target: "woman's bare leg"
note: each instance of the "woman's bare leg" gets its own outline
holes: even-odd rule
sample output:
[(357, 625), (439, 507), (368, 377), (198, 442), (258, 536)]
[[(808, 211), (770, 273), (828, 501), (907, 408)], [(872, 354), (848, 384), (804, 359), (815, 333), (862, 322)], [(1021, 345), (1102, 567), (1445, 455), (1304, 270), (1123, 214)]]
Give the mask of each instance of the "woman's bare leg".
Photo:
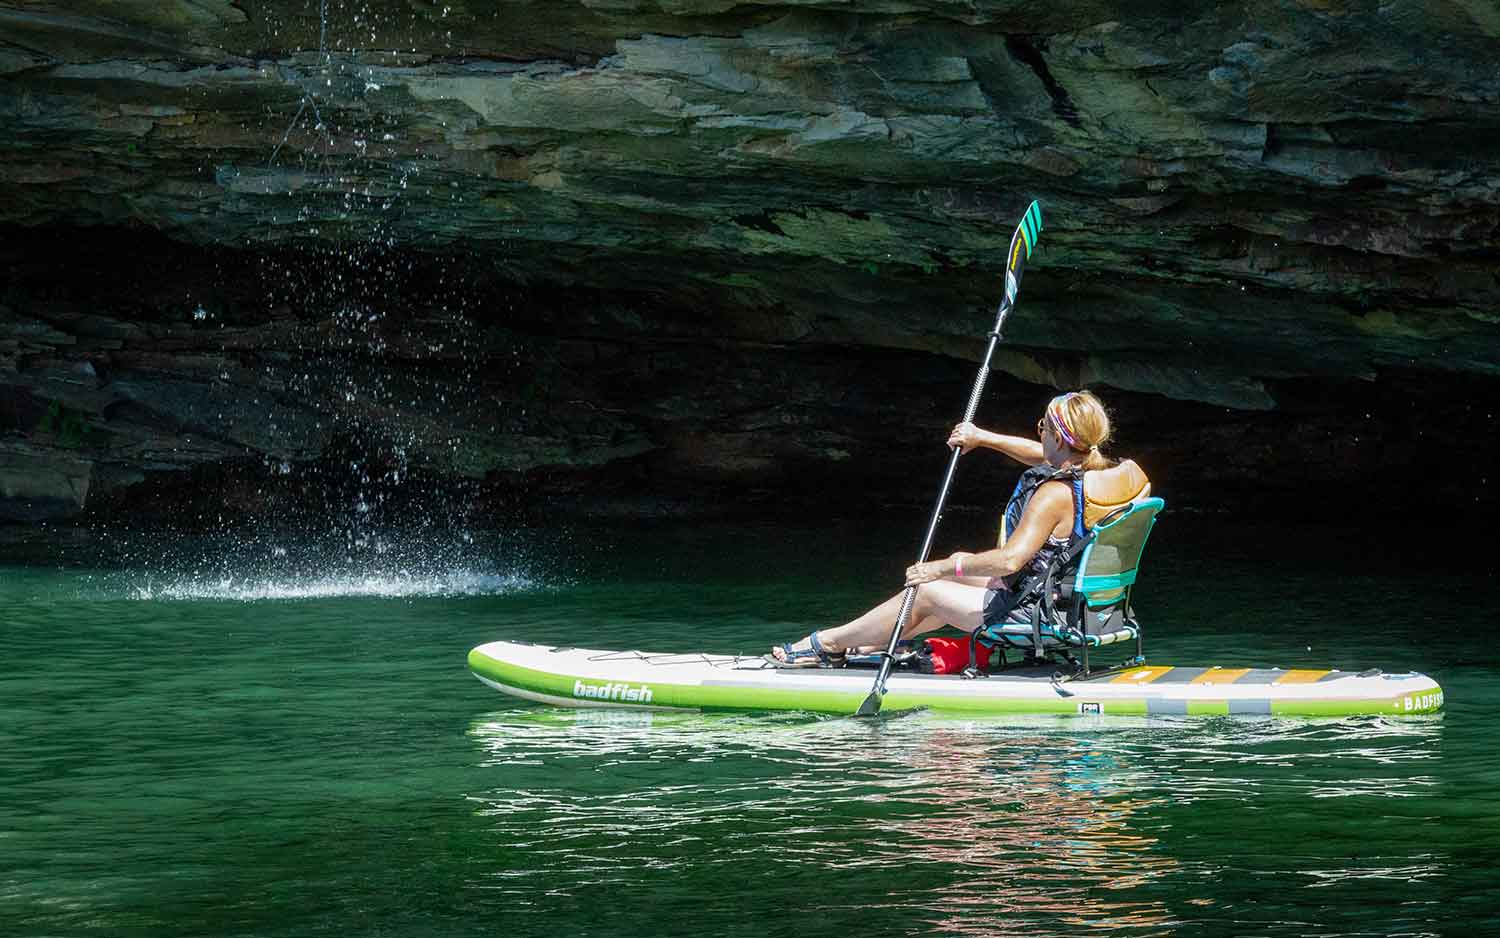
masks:
[[(933, 615), (918, 621), (914, 619), (908, 622), (903, 629), (901, 640), (905, 641), (920, 635), (936, 631), (948, 623)], [(855, 654), (867, 654), (884, 651), (885, 647), (884, 641), (888, 641), (888, 636), (879, 644), (868, 644), (854, 646), (846, 650)]]
[[(982, 585), (975, 585), (949, 580), (939, 580), (919, 586), (907, 627), (903, 631), (903, 637), (909, 637), (950, 624), (970, 633), (982, 624), (985, 589)], [(888, 640), (903, 600), (903, 594), (897, 594), (859, 617), (841, 626), (819, 631), (820, 644), (831, 653), (865, 645), (881, 645)], [(811, 648), (811, 636), (793, 644), (793, 651)], [(779, 661), (784, 659), (784, 654), (778, 646), (772, 653)]]

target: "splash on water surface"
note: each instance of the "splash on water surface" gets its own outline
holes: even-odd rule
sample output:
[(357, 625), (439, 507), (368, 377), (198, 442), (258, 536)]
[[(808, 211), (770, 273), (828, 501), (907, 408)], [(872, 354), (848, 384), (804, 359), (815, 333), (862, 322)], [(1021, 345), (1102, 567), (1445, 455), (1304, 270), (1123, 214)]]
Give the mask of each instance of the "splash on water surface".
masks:
[(556, 569), (556, 560), (549, 548), (538, 551), (535, 537), (492, 532), (454, 539), (373, 539), (370, 546), (341, 544), (336, 541), (269, 539), (228, 535), (164, 543), (149, 537), (123, 547), (119, 567), (84, 576), (80, 600), (253, 602), (365, 598), (436, 598), (501, 596), (568, 586), (568, 577)]
[(538, 582), (522, 574), (500, 574), (461, 570), (444, 573), (418, 573), (398, 572), (363, 575), (336, 575), (287, 578), (241, 577), (190, 577), (155, 579), (148, 578), (129, 587), (128, 598), (146, 601), (213, 600), (248, 602), (266, 600), (297, 600), (360, 597), (403, 598), (476, 596), (500, 595), (540, 588)]

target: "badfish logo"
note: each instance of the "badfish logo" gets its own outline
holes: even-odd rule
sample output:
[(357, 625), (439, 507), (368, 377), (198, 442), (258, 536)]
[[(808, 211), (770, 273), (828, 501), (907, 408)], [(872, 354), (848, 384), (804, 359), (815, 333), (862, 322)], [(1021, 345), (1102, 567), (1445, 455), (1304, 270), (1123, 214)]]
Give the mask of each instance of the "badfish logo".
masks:
[(614, 683), (598, 685), (585, 683), (576, 679), (573, 692), (574, 697), (602, 700), (647, 703), (652, 700), (652, 689), (647, 685), (633, 687), (626, 684)]
[(1441, 708), (1443, 704), (1443, 695), (1441, 691), (1434, 693), (1404, 696), (1404, 708), (1406, 712), (1435, 710)]

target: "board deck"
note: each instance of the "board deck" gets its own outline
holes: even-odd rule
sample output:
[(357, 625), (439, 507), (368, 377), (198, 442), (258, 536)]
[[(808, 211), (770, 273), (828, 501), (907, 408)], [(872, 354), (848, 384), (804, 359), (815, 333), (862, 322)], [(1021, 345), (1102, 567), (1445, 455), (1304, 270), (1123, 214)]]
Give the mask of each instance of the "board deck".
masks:
[[(1443, 705), (1442, 689), (1423, 674), (1332, 670), (1178, 666), (1147, 664), (1081, 679), (1058, 680), (1052, 668), (1014, 669), (981, 678), (894, 672), (888, 682), (883, 707), (980, 714), (1199, 715), (1256, 714), (1323, 716), (1374, 714), (1402, 716), (1437, 712)], [(499, 641), (478, 646), (468, 654), (469, 669), (485, 684), (513, 696), (561, 706), (654, 709), (774, 710), (853, 714), (870, 691), (875, 673), (867, 669), (781, 669), (760, 657), (595, 650)]]

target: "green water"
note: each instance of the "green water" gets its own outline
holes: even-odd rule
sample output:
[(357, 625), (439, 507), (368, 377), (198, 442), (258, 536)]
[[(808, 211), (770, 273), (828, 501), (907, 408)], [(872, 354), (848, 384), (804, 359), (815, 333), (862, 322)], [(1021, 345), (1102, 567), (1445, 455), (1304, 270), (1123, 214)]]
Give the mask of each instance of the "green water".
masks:
[[(920, 519), (897, 530), (679, 527), (559, 535), (521, 560), (498, 551), (476, 568), (376, 576), (176, 571), (141, 560), (127, 570), (0, 569), (4, 614), (0, 706), (0, 935), (726, 935), (1500, 935), (1500, 761), (1494, 757), (1500, 693), (1483, 582), (1423, 556), (1421, 535), (1265, 530), (1225, 539), (1210, 522), (1179, 518), (1159, 529), (1140, 599), (1151, 660), (1166, 663), (1415, 668), (1442, 682), (1449, 708), (1437, 718), (1316, 720), (1217, 718), (955, 720), (926, 713), (871, 721), (804, 717), (561, 711), (507, 699), (464, 671), (467, 648), (497, 638), (667, 650), (748, 650), (850, 616), (898, 582)], [(1316, 570), (1317, 548), (1335, 542), (1344, 557)]]

